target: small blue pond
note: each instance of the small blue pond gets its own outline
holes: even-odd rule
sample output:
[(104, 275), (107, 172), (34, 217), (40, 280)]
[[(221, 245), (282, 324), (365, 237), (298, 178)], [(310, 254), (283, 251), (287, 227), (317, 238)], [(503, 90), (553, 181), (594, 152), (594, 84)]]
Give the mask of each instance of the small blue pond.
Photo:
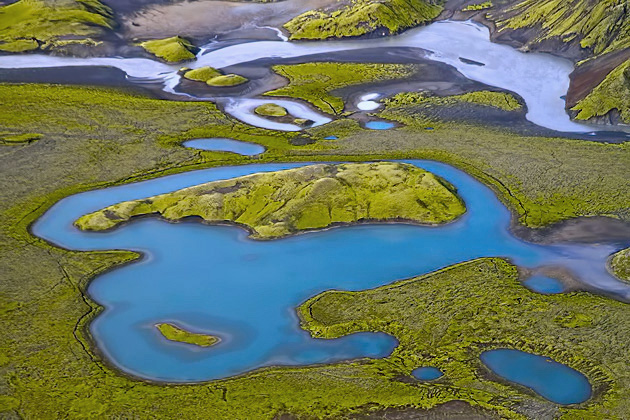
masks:
[(233, 152), (238, 154), (250, 156), (259, 154), (264, 152), (265, 148), (261, 145), (224, 138), (209, 138), (207, 139), (200, 139), (190, 140), (183, 143), (183, 146), (193, 148), (204, 150)]
[(334, 140), (338, 139), (338, 137), (333, 135), (334, 136), (328, 136), (323, 139), (327, 140)]
[(541, 275), (535, 275), (524, 281), (523, 284), (529, 289), (536, 292), (544, 294), (555, 294), (564, 292), (565, 288), (563, 284), (557, 279)]
[(536, 355), (513, 349), (497, 349), (483, 352), (480, 357), (482, 362), (495, 373), (507, 380), (528, 387), (546, 399), (556, 403), (565, 405), (585, 402), (591, 395), (591, 385), (583, 374), (569, 367), (542, 356)]
[(439, 369), (429, 366), (424, 367), (420, 367), (413, 370), (411, 374), (418, 380), (429, 381), (437, 379), (443, 376), (443, 373)]
[(385, 121), (371, 121), (365, 124), (366, 128), (374, 130), (386, 130), (390, 129), (394, 127), (394, 123), (389, 122)]

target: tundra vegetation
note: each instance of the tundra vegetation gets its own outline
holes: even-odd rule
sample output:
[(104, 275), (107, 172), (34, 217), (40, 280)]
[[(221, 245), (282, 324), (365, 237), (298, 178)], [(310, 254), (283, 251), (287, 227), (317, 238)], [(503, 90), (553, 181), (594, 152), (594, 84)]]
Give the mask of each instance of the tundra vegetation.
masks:
[(20, 52), (39, 49), (44, 50), (53, 50), (72, 44), (96, 45), (98, 38), (115, 27), (112, 10), (97, 0), (20, 0), (16, 2), (0, 7), (0, 51), (13, 52)]
[(159, 323), (155, 326), (161, 334), (168, 340), (190, 344), (202, 347), (210, 347), (220, 342), (220, 338), (209, 334), (196, 333), (185, 329), (180, 326), (170, 323)]
[(192, 43), (186, 39), (178, 36), (170, 37), (170, 38), (144, 41), (140, 45), (148, 52), (168, 62), (173, 62), (173, 63), (192, 60), (195, 59), (195, 55), (198, 50)]
[(465, 207), (450, 185), (436, 176), (413, 165), (400, 163), (382, 162), (376, 163), (328, 164), (311, 165), (300, 168), (268, 173), (260, 173), (223, 181), (216, 181), (149, 198), (119, 203), (82, 217), (74, 223), (82, 230), (107, 230), (136, 216), (156, 214), (173, 221), (197, 215), (207, 222), (232, 222), (248, 227), (254, 238), (265, 239), (286, 236), (306, 230), (322, 229), (333, 225), (367, 221), (407, 221), (424, 224), (437, 224), (451, 221), (465, 212)]
[(372, 34), (379, 35), (390, 35), (432, 20), (438, 16), (443, 9), (441, 0), (352, 0), (348, 3), (344, 3), (322, 10), (311, 10), (290, 20), (283, 26), (290, 34), (290, 39), (321, 39), (355, 37)]
[[(582, 215), (607, 215), (629, 221), (630, 189), (626, 175), (630, 159), (627, 145), (528, 136), (479, 124), (454, 124), (444, 120), (428, 120), (420, 104), (389, 103), (381, 116), (401, 122), (403, 127), (377, 133), (361, 129), (357, 121), (340, 120), (299, 133), (281, 133), (247, 126), (222, 114), (213, 104), (156, 100), (120, 90), (49, 85), (0, 85), (0, 132), (17, 136), (39, 133), (39, 141), (1, 149), (0, 253), (3, 276), (0, 293), (3, 333), (0, 337), (0, 409), (2, 416), (32, 418), (197, 417), (200, 411), (212, 418), (272, 418), (285, 414), (307, 417), (341, 417), (399, 407), (427, 409), (451, 400), (461, 400), (504, 418), (540, 417), (536, 407), (569, 418), (618, 418), (629, 412), (628, 352), (618, 343), (628, 342), (627, 305), (585, 293), (547, 296), (532, 293), (518, 283), (516, 269), (502, 259), (478, 260), (422, 279), (431, 283), (431, 299), (422, 288), (401, 314), (384, 299), (374, 300), (374, 315), (358, 313), (358, 307), (330, 308), (330, 314), (314, 301), (309, 302), (317, 315), (312, 330), (354, 324), (393, 334), (402, 342), (392, 357), (318, 366), (262, 369), (236, 378), (193, 385), (155, 385), (123, 376), (102, 359), (86, 328), (101, 308), (84, 292), (89, 281), (100, 272), (137, 259), (137, 253), (122, 251), (77, 252), (58, 248), (32, 236), (27, 228), (52, 204), (70, 194), (192, 169), (219, 165), (287, 161), (351, 161), (422, 158), (437, 159), (458, 166), (492, 187), (525, 226), (536, 227)], [(528, 391), (491, 377), (476, 360), (477, 341), (493, 346), (510, 346), (554, 358), (586, 374), (594, 387), (594, 398), (578, 406), (556, 408)], [(261, 144), (268, 150), (254, 158), (230, 153), (194, 150), (179, 146), (185, 139), (224, 137)], [(408, 377), (412, 368), (433, 362), (447, 374), (436, 383), (419, 383)], [(425, 337), (414, 352), (406, 337)], [(454, 331), (461, 328), (462, 346), (453, 343)], [(490, 344), (485, 340), (491, 334), (504, 339)], [(427, 312), (430, 322), (415, 330)], [(391, 303), (404, 298), (389, 292)], [(302, 147), (294, 140), (309, 139)], [(333, 134), (339, 140), (323, 140)], [(427, 123), (436, 130), (424, 131)], [(381, 323), (378, 319), (401, 320)]]
[(332, 93), (334, 90), (348, 86), (388, 80), (404, 79), (412, 75), (418, 69), (413, 65), (390, 64), (341, 63), (327, 62), (311, 62), (297, 65), (279, 65), (272, 67), (276, 73), (287, 78), (289, 82), (288, 86), (264, 93), (270, 96), (284, 96), (302, 99), (312, 104), (324, 112), (337, 115), (342, 113), (344, 109), (344, 103), (342, 99)]

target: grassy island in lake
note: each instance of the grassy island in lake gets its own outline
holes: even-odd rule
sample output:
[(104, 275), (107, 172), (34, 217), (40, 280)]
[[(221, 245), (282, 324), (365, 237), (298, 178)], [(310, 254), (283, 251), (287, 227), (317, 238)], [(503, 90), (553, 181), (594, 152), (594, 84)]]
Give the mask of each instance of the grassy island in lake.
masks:
[(255, 174), (222, 181), (216, 181), (145, 199), (123, 202), (84, 216), (76, 221), (76, 226), (84, 230), (107, 230), (136, 216), (158, 214), (169, 220), (177, 220), (197, 215), (208, 222), (232, 222), (249, 227), (256, 238), (272, 238), (290, 235), (301, 231), (325, 228), (331, 225), (364, 221), (409, 221), (418, 223), (435, 224), (451, 221), (465, 212), (465, 207), (450, 185), (436, 176), (413, 165), (400, 163), (381, 162), (349, 164), (320, 164), (276, 172)]
[(209, 347), (217, 344), (221, 339), (212, 335), (192, 332), (170, 323), (159, 323), (155, 326), (166, 339), (173, 341), (191, 344), (203, 347)]

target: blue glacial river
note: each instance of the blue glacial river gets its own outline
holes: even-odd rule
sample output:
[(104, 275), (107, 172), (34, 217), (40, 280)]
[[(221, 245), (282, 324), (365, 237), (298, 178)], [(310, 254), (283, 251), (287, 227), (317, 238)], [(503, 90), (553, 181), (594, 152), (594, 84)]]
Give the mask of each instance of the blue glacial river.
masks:
[[(71, 224), (82, 215), (121, 201), (146, 197), (206, 182), (260, 172), (298, 167), (305, 164), (270, 164), (215, 168), (184, 173), (147, 181), (74, 195), (59, 201), (32, 226), (35, 234), (63, 247), (80, 250), (113, 249), (130, 249), (144, 252), (143, 260), (98, 276), (89, 286), (88, 293), (106, 309), (90, 324), (93, 337), (106, 356), (123, 371), (148, 379), (179, 382), (200, 381), (230, 376), (264, 366), (318, 363), (365, 356), (379, 357), (388, 354), (395, 345), (395, 340), (383, 334), (357, 334), (336, 340), (316, 340), (300, 329), (294, 308), (309, 297), (328, 289), (359, 290), (422, 274), (456, 263), (484, 256), (504, 256), (525, 267), (560, 266), (571, 270), (586, 286), (630, 301), (630, 287), (610, 276), (605, 267), (606, 256), (628, 244), (615, 243), (584, 245), (569, 244), (535, 245), (517, 239), (509, 231), (510, 213), (498, 200), (492, 191), (468, 175), (445, 164), (427, 161), (411, 162), (443, 177), (457, 187), (467, 206), (467, 213), (455, 222), (437, 228), (398, 224), (362, 225), (338, 228), (270, 241), (251, 241), (244, 230), (230, 226), (209, 226), (193, 222), (173, 224), (150, 218), (141, 219), (110, 232), (81, 232)], [(218, 335), (223, 339), (218, 345), (204, 349), (163, 339), (154, 326), (157, 322), (169, 322)]]

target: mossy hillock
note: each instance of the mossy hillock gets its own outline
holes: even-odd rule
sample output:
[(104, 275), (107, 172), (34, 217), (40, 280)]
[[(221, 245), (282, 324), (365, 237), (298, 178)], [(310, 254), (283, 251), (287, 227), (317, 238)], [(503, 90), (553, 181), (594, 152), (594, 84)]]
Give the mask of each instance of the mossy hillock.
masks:
[(177, 36), (168, 38), (151, 40), (144, 41), (140, 44), (146, 51), (168, 62), (175, 63), (185, 61), (193, 60), (198, 50), (191, 42), (184, 38)]

